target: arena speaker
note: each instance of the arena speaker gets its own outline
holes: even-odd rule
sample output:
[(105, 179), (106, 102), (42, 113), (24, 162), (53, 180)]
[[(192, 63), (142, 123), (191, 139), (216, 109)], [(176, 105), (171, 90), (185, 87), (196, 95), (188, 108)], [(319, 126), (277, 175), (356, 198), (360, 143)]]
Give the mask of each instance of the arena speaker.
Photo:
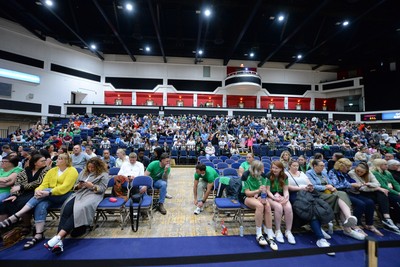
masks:
[(4, 97), (11, 98), (12, 90), (12, 84), (11, 84), (0, 82), (0, 97)]

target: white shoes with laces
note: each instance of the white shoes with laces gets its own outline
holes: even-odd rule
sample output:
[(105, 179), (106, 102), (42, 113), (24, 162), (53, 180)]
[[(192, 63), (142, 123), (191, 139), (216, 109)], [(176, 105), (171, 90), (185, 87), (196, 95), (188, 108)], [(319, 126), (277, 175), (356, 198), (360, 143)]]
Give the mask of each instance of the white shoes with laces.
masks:
[[(322, 248), (329, 247), (330, 247), (330, 244), (326, 239), (322, 238), (320, 239), (316, 242), (316, 244), (317, 246)], [(328, 255), (333, 256), (335, 255), (335, 252), (331, 252), (327, 253)]]
[(287, 231), (286, 230), (285, 235), (288, 241), (288, 243), (293, 245), (296, 244), (296, 241), (292, 233), (290, 232), (292, 231)]

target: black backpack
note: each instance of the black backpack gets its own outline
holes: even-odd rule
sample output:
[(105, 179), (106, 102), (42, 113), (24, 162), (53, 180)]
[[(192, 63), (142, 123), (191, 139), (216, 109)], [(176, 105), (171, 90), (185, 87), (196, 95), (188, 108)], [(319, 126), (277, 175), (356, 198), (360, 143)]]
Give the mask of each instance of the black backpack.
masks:
[(239, 200), (239, 196), (241, 192), (242, 186), (242, 182), (240, 178), (236, 177), (231, 177), (229, 181), (229, 186), (228, 186), (225, 188), (226, 192), (226, 197), (230, 199), (237, 200)]

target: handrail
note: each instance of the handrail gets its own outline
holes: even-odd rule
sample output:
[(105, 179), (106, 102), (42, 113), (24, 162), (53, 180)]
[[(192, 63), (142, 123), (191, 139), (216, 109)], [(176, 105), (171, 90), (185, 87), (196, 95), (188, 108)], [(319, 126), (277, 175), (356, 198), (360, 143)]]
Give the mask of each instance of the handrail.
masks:
[(246, 70), (244, 71), (239, 71), (233, 72), (228, 74), (226, 78), (233, 76), (239, 75), (242, 74), (249, 74), (259, 76), (257, 77), (261, 78), (259, 74), (257, 72), (253, 71)]

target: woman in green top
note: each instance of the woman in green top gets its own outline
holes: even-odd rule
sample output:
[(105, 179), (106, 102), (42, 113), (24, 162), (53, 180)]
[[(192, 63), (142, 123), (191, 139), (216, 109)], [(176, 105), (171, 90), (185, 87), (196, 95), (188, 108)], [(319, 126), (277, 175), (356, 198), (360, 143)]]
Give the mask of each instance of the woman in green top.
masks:
[[(270, 205), (266, 199), (266, 191), (267, 179), (263, 176), (264, 166), (261, 161), (255, 160), (250, 166), (249, 170), (245, 172), (242, 177), (243, 184), (242, 188), (242, 192), (244, 195), (243, 203), (248, 207), (255, 210), (256, 238), (260, 245), (264, 246), (269, 244), (272, 250), (277, 250), (278, 248), (274, 241), (273, 242), (274, 234), (272, 228), (272, 216), (271, 209)], [(262, 234), (262, 228), (263, 218), (266, 225), (266, 233), (268, 236), (268, 242)]]
[(285, 217), (286, 230), (285, 234), (290, 244), (295, 244), (296, 242), (291, 230), (293, 222), (293, 213), (291, 204), (289, 201), (288, 178), (284, 171), (284, 164), (280, 161), (273, 161), (271, 164), (271, 171), (268, 176), (269, 180), (267, 180), (267, 188), (268, 200), (271, 206), (274, 211), (274, 218), (276, 230), (275, 234), (277, 242), (284, 243), (284, 239), (281, 230), (281, 224), (283, 213)]
[[(391, 217), (395, 224), (400, 222), (400, 184), (394, 179), (392, 175), (388, 170), (387, 161), (383, 159), (375, 159), (373, 162), (372, 172), (376, 178), (379, 182), (382, 188), (389, 190), (388, 196), (391, 209), (392, 207), (392, 212)], [(387, 230), (393, 230), (396, 232), (400, 233), (399, 228), (395, 229), (391, 228)]]
[(16, 180), (17, 174), (18, 173), (22, 171), (22, 168), (18, 167), (18, 164), (19, 160), (17, 156), (11, 156), (9, 155), (1, 159), (0, 178), (0, 202), (5, 199), (9, 197), (10, 193), (11, 186), (13, 186)]
[(238, 176), (241, 177), (245, 171), (247, 171), (254, 160), (254, 154), (252, 153), (248, 153), (246, 156), (246, 161), (242, 162), (238, 170)]

